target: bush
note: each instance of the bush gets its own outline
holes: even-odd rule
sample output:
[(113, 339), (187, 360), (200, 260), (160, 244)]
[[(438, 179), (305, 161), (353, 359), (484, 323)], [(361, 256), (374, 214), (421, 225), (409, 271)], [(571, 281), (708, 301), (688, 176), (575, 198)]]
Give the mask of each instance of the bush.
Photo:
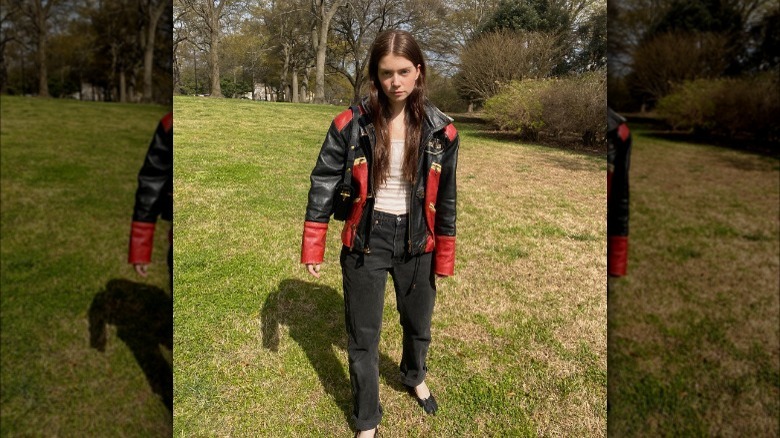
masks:
[(540, 80), (529, 79), (520, 81), (514, 81), (502, 87), (498, 93), (486, 101), (484, 111), (486, 118), (500, 130), (515, 132), (525, 139), (536, 140), (540, 131), (543, 127), (541, 96), (543, 90), (553, 84), (553, 80)]
[(501, 85), (516, 80), (548, 77), (562, 57), (563, 49), (556, 34), (505, 30), (481, 34), (477, 39), (468, 43), (460, 53), (460, 72), (456, 77), (455, 84), (461, 95), (470, 97), (478, 102), (482, 102), (500, 92)]
[(575, 77), (560, 79), (548, 79), (515, 81), (503, 87), (499, 93), (487, 101), (485, 107), (485, 114), (489, 121), (501, 130), (511, 131), (520, 134), (523, 139), (536, 140), (541, 132), (560, 139), (564, 135), (574, 134), (581, 138), (585, 145), (592, 146), (601, 138), (606, 130), (606, 77), (604, 69)]
[(548, 133), (559, 138), (563, 135), (572, 133), (578, 135), (586, 146), (593, 146), (606, 133), (606, 72), (602, 70), (584, 74), (578, 77), (555, 80), (555, 86), (545, 88), (540, 97), (543, 113), (542, 117)]
[(657, 109), (658, 114), (676, 130), (690, 130), (694, 133), (771, 141), (780, 141), (780, 123), (776, 115), (780, 112), (780, 81), (775, 74), (769, 73), (749, 78), (701, 79), (685, 82), (677, 86), (671, 93), (660, 100)]

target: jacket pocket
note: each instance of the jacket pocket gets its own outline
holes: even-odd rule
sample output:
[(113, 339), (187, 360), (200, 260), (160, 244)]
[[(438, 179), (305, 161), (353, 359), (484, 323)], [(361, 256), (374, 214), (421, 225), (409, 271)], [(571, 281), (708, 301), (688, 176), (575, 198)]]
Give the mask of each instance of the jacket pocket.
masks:
[(426, 185), (425, 199), (425, 203), (424, 207), (426, 222), (429, 231), (426, 245), (425, 252), (433, 251), (434, 247), (435, 247), (434, 230), (436, 211), (436, 203), (439, 185), (441, 170), (441, 165), (435, 162), (431, 164)]

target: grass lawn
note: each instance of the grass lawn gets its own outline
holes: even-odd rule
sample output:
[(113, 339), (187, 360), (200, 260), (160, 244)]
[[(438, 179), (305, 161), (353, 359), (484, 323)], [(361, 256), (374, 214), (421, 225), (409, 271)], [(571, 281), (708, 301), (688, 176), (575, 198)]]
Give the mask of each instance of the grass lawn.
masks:
[[(138, 280), (126, 260), (136, 178), (155, 128), (166, 109), (158, 106), (111, 104), (1, 96), (0, 101), (0, 225), (3, 233), (0, 242), (0, 344), (1, 395), (0, 436), (171, 436), (171, 414), (151, 388), (135, 354), (141, 352), (137, 341), (144, 337), (144, 329), (125, 320), (129, 318), (155, 325), (153, 309), (145, 308), (167, 290), (167, 272), (164, 261), (167, 225), (159, 225), (154, 257), (148, 280)], [(109, 324), (103, 352), (90, 347), (90, 307)], [(164, 356), (166, 350), (144, 345), (150, 350)]]
[(631, 192), (628, 276), (614, 282), (609, 293), (609, 426), (610, 436), (777, 436), (780, 430), (780, 264), (780, 161), (774, 158), (714, 147), (663, 140), (642, 129), (635, 129), (630, 176)]
[[(348, 377), (339, 256), (341, 223), (331, 221), (322, 279), (312, 279), (298, 262), (310, 173), (330, 122), (341, 107), (175, 97), (175, 350), (174, 436), (349, 436), (350, 389)], [(455, 277), (439, 280), (427, 381), (440, 404), (439, 415), (428, 419), (398, 383), (397, 363), (401, 354), (401, 332), (390, 281), (387, 290), (380, 354), (380, 394), (384, 410), (383, 436), (606, 436), (606, 252), (605, 158), (496, 139), (480, 124), (458, 123), (461, 140), (458, 176), (458, 245)]]

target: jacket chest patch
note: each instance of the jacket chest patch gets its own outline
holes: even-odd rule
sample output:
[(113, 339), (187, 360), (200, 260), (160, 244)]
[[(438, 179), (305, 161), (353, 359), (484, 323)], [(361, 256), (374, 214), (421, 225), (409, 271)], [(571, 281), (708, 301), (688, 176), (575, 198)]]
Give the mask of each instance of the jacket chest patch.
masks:
[(438, 155), (442, 153), (444, 149), (441, 139), (435, 138), (428, 142), (428, 143), (425, 147), (425, 152), (431, 154)]

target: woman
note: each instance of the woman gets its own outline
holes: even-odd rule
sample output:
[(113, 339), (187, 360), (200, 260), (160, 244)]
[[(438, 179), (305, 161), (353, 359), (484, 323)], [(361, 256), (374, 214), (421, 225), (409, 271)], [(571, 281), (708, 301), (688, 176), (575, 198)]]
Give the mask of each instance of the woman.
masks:
[[(372, 46), (369, 64), (370, 92), (356, 111), (349, 109), (337, 116), (331, 125), (312, 174), (304, 229), (301, 261), (312, 276), (319, 278), (329, 218), (346, 168), (351, 174), (353, 203), (341, 235), (343, 246), (340, 258), (344, 290), (350, 377), (354, 404), (352, 417), (357, 430), (356, 436), (373, 436), (382, 416), (379, 397), (378, 347), (387, 274), (392, 275), (403, 332), (403, 352), (400, 366), (401, 380), (426, 413), (435, 414), (437, 405), (424, 380), (427, 372), (426, 359), (430, 338), (430, 327), (435, 298), (435, 276), (452, 276), (454, 268), (456, 202), (456, 168), (459, 139), (451, 119), (427, 101), (425, 90), (425, 64), (421, 50), (409, 32), (389, 29), (379, 35)], [(351, 168), (345, 164), (349, 155), (355, 156)]]

